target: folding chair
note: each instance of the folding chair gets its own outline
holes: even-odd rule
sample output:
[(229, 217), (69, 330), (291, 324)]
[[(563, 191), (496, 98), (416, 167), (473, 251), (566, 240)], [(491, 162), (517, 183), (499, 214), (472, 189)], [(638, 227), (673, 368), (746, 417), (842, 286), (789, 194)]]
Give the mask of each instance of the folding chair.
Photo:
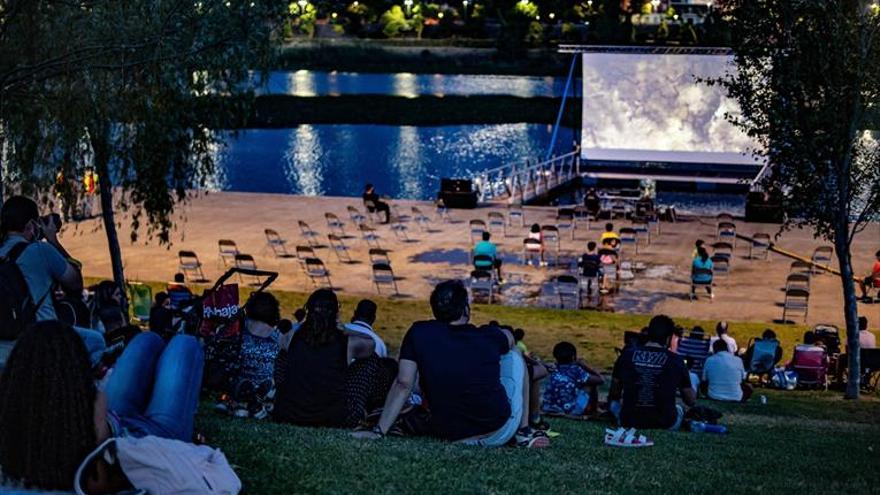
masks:
[(679, 341), (677, 353), (691, 363), (691, 370), (699, 376), (703, 368), (705, 361), (708, 357), (710, 352), (710, 339), (705, 338), (704, 334), (697, 332), (692, 332), (687, 336), (683, 336)]
[(526, 238), (523, 242), (523, 264), (529, 264), (533, 259), (540, 263), (541, 259), (541, 252), (543, 248), (543, 244), (538, 239)]
[(478, 219), (472, 219), (469, 223), (469, 233), (471, 246), (482, 240), (483, 231), (484, 232), (488, 231), (487, 226), (485, 221)]
[(711, 258), (713, 266), (713, 271), (716, 275), (725, 276), (729, 276), (730, 272), (730, 258), (724, 255), (714, 254)]
[(517, 205), (508, 205), (508, 210), (507, 217), (508, 225), (513, 226), (515, 219), (521, 228), (525, 227), (524, 211), (522, 207)]
[(734, 223), (726, 221), (717, 223), (716, 238), (719, 241), (723, 241), (730, 242), (734, 247), (736, 244), (736, 226)]
[(194, 251), (181, 250), (178, 254), (179, 263), (178, 268), (179, 271), (184, 274), (185, 280), (189, 282), (203, 282), (207, 280), (202, 270), (202, 265), (197, 255)]
[(150, 312), (153, 301), (152, 290), (150, 286), (139, 282), (129, 282), (127, 285), (129, 296), (131, 315), (140, 323), (145, 323), (149, 322)]
[(436, 213), (437, 217), (441, 219), (445, 223), (450, 223), (451, 219), (449, 215), (448, 209), (445, 205), (442, 200), (439, 200), (435, 203), (436, 207)]
[(240, 253), (234, 240), (224, 239), (220, 239), (218, 242), (218, 247), (219, 261), (224, 268), (233, 266), (235, 262), (235, 256)]
[(574, 208), (574, 218), (575, 230), (580, 230), (589, 231), (590, 227), (591, 215), (588, 209), (585, 206), (581, 205)]
[(790, 274), (797, 273), (802, 273), (810, 275), (812, 274), (813, 267), (812, 263), (802, 261), (798, 260), (794, 260), (790, 265)]
[(752, 349), (751, 359), (749, 363), (745, 363), (747, 374), (758, 376), (767, 376), (774, 371), (776, 352), (780, 345), (777, 339), (752, 339), (747, 347)]
[(731, 214), (725, 213), (721, 213), (716, 216), (716, 222), (734, 222), (734, 218)]
[(644, 240), (646, 245), (651, 245), (651, 233), (649, 225), (647, 221), (642, 219), (634, 219), (632, 222), (632, 229), (636, 232), (637, 236), (637, 240)]
[(348, 205), (347, 209), (351, 222), (357, 227), (359, 227), (367, 222), (367, 217), (365, 216), (354, 206)]
[(733, 251), (734, 247), (731, 243), (722, 241), (711, 244), (712, 252), (713, 256), (723, 257), (727, 259), (728, 263), (731, 263), (733, 259)]
[(571, 301), (573, 309), (581, 309), (581, 293), (580, 282), (577, 277), (570, 275), (559, 275), (554, 278), (554, 289), (559, 299), (559, 307), (563, 309), (567, 308), (566, 301)]
[(377, 209), (375, 202), (366, 199), (362, 201), (367, 212), (367, 216), (370, 223), (378, 223), (382, 221), (381, 214)]
[(306, 222), (299, 220), (298, 225), (300, 232), (301, 237), (305, 239), (309, 245), (313, 247), (317, 247), (318, 245), (317, 239), (319, 235), (318, 232), (312, 230)]
[(575, 236), (575, 230), (576, 226), (573, 209), (561, 209), (557, 212), (556, 221), (556, 227), (560, 234), (568, 230), (571, 240), (574, 240)]
[(798, 375), (798, 387), (818, 387), (827, 390), (828, 386), (828, 367), (829, 361), (827, 352), (823, 348), (808, 349), (799, 349), (796, 346), (791, 363), (791, 367)]
[(558, 266), (561, 249), (561, 238), (559, 230), (555, 225), (543, 225), (541, 228), (545, 247), (550, 246), (552, 247), (552, 251), (554, 255), (554, 264)]
[(818, 273), (817, 266), (815, 265), (821, 265), (829, 269), (831, 264), (834, 250), (833, 246), (820, 246), (815, 249), (812, 255), (811, 260), (814, 265), (811, 272), (814, 274)]
[(304, 272), (306, 272), (306, 260), (310, 258), (317, 258), (316, 254), (314, 250), (311, 246), (306, 246), (298, 245), (295, 249), (297, 261)]
[(391, 204), (389, 205), (392, 216), (397, 223), (406, 223), (410, 221), (411, 217), (400, 212), (400, 208), (395, 204)]
[[(257, 266), (253, 257), (249, 254), (240, 253), (235, 256), (235, 267), (240, 269), (249, 270), (257, 270)], [(241, 272), (237, 272), (240, 284), (254, 286), (258, 286), (262, 285), (262, 280), (259, 276), (253, 275), (248, 275), (250, 281), (246, 280)]]
[(810, 291), (798, 288), (786, 289), (783, 307), (782, 321), (788, 321), (786, 318), (792, 314), (799, 314), (803, 316), (803, 321), (806, 322), (808, 312)]
[(496, 271), (495, 273), (494, 263), (495, 259), (491, 256), (483, 254), (478, 255), (473, 255), (472, 263), (474, 270), (478, 270), (489, 271), (492, 275), (494, 282)]
[(338, 259), (342, 263), (352, 263), (352, 259), (350, 255), (348, 246), (344, 242), (343, 238), (335, 234), (328, 234), (328, 241), (332, 250), (334, 251)]
[(368, 247), (373, 248), (381, 248), (380, 241), (381, 239), (374, 228), (369, 226), (365, 224), (361, 224), (359, 227), (361, 234), (362, 240), (366, 243)]
[(620, 246), (620, 250), (622, 253), (628, 251), (627, 246), (632, 246), (634, 249), (634, 253), (638, 255), (638, 233), (635, 229), (628, 227), (624, 227), (619, 230)]
[(610, 209), (611, 219), (626, 218), (629, 209), (627, 205), (624, 201), (620, 200), (614, 200), (612, 204)]
[(798, 289), (808, 291), (810, 290), (810, 286), (811, 278), (809, 274), (798, 272), (796, 273), (790, 273), (786, 279), (785, 290)]
[(493, 227), (501, 229), (502, 236), (506, 237), (506, 227), (507, 221), (502, 213), (498, 212), (488, 212), (488, 218), (487, 227), (490, 232), (493, 230)]
[(749, 245), (749, 258), (754, 259), (761, 258), (766, 260), (769, 256), (769, 248), (771, 244), (771, 237), (769, 234), (760, 232), (752, 235), (753, 242)]
[(323, 262), (318, 258), (308, 258), (305, 260), (306, 274), (310, 279), (315, 287), (320, 287), (324, 286), (322, 282), (325, 281), (328, 288), (333, 289), (332, 283), (330, 278), (330, 274)]
[(398, 287), (390, 264), (380, 263), (374, 263), (372, 266), (372, 278), (378, 294), (381, 294), (381, 286), (384, 285), (394, 288), (394, 295), (399, 295)]
[(491, 271), (478, 269), (471, 272), (469, 287), (471, 294), (471, 298), (476, 301), (476, 300), (481, 299), (481, 296), (485, 296), (485, 300), (491, 305), (494, 301), (494, 295), (495, 285), (493, 276)]
[(339, 219), (337, 215), (327, 212), (324, 216), (329, 229), (334, 234), (339, 237), (345, 237), (344, 223)]
[(413, 221), (418, 225), (422, 232), (428, 232), (430, 228), (431, 219), (423, 213), (421, 209), (413, 205), (411, 209)]
[(410, 239), (408, 235), (408, 228), (403, 222), (399, 221), (399, 217), (395, 216), (394, 221), (391, 223), (390, 228), (394, 234), (397, 239), (403, 242), (410, 242)]
[(371, 264), (384, 264), (391, 265), (391, 261), (387, 250), (379, 248), (369, 248), (369, 258)]
[(264, 229), (264, 233), (267, 241), (267, 246), (273, 253), (276, 258), (287, 258), (291, 256), (286, 249), (286, 240), (281, 237), (278, 232), (272, 229)]

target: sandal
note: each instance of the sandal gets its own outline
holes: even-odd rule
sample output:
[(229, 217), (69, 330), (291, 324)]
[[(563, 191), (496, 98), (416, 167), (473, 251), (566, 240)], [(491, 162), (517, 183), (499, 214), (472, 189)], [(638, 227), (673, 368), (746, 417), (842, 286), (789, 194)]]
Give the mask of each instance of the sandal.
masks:
[(622, 428), (615, 429), (617, 430), (607, 429), (604, 442), (608, 446), (631, 448), (649, 447), (654, 445), (654, 442), (648, 439), (643, 435), (636, 436), (636, 430), (633, 428), (628, 429)]

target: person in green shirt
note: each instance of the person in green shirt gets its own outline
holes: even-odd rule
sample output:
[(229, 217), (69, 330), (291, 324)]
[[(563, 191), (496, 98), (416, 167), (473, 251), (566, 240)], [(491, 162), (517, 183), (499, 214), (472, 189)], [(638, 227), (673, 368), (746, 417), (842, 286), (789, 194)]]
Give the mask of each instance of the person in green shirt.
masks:
[[(502, 278), (501, 270), (502, 260), (498, 258), (497, 248), (495, 244), (490, 241), (491, 237), (491, 233), (483, 231), (482, 240), (475, 245), (473, 250), (474, 260), (474, 268), (485, 270), (490, 270), (495, 269), (498, 281), (501, 282)], [(482, 256), (491, 257), (491, 261), (487, 260), (477, 259), (477, 256)]]

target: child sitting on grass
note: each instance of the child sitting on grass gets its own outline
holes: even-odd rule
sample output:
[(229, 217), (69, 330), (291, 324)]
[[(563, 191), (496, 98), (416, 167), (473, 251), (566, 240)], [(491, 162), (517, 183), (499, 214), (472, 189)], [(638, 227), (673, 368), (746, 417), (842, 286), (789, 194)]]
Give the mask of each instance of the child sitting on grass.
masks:
[(595, 412), (598, 401), (597, 387), (604, 383), (604, 378), (597, 372), (589, 367), (584, 360), (577, 357), (577, 351), (575, 346), (568, 342), (560, 342), (553, 348), (553, 354), (556, 361), (556, 368), (551, 374), (544, 389), (542, 410), (548, 414), (581, 416)]

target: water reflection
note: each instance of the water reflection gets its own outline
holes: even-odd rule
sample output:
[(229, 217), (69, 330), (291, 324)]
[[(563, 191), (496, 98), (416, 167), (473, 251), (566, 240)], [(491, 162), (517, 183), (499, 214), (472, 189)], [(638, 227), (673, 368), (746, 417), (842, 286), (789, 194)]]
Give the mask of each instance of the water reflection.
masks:
[(323, 186), (322, 170), (324, 165), (322, 161), (323, 151), (318, 135), (313, 126), (309, 125), (301, 125), (290, 135), (290, 150), (284, 155), (287, 161), (286, 176), (290, 185), (290, 190), (296, 193), (315, 196), (323, 194), (322, 184)]

